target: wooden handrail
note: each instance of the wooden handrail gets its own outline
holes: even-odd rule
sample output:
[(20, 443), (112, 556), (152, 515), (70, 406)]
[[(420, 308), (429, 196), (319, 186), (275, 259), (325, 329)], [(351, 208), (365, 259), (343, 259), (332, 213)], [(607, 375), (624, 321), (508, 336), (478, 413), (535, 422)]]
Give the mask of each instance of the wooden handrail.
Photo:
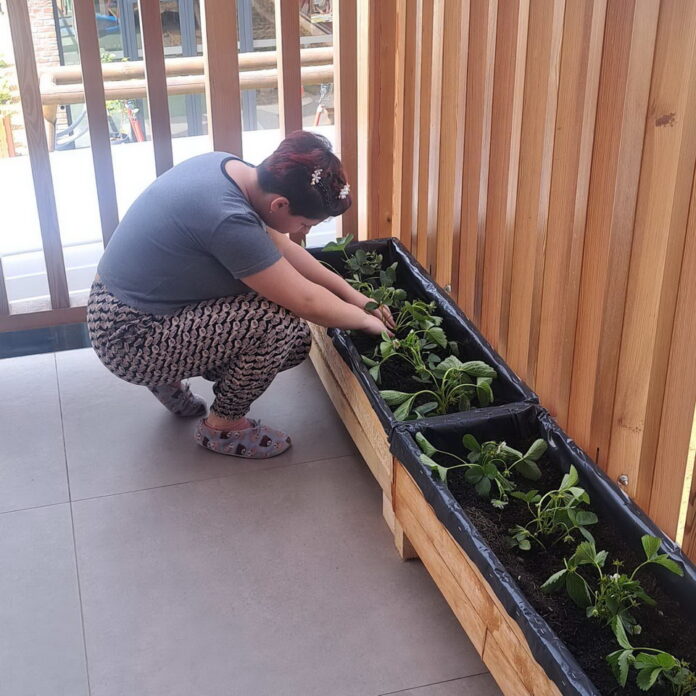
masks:
[[(78, 65), (52, 67), (41, 72), (41, 91), (50, 90), (58, 85), (67, 85), (82, 82), (82, 72)], [(144, 60), (102, 64), (103, 79), (111, 81), (145, 78), (145, 69)], [(165, 59), (165, 69), (167, 77), (204, 74), (204, 56), (178, 57)], [(241, 72), (276, 67), (277, 51), (264, 51), (262, 52), (249, 52), (239, 54), (239, 68)], [(300, 52), (302, 66), (321, 65), (333, 63), (334, 50), (332, 47), (304, 48)]]

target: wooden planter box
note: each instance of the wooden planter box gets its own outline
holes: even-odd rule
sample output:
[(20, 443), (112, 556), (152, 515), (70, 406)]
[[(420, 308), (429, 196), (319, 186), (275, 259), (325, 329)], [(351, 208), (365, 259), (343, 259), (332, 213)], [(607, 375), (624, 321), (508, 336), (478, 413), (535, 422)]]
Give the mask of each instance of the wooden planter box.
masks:
[(399, 461), (395, 460), (393, 501), (396, 516), (405, 534), (446, 600), (502, 691), (506, 696), (559, 696), (561, 693), (532, 655), (526, 639), (517, 623), (511, 618), (480, 571), (441, 523), (408, 472)]
[(402, 530), (394, 515), (392, 497), (393, 475), (393, 457), (390, 452), (388, 438), (381, 423), (360, 384), (348, 366), (336, 350), (325, 328), (310, 324), (313, 340), (310, 358), (333, 404), (361, 454), (383, 491), (383, 512), (385, 520), (394, 535), (395, 546), (403, 559), (414, 558), (415, 554), (405, 538)]

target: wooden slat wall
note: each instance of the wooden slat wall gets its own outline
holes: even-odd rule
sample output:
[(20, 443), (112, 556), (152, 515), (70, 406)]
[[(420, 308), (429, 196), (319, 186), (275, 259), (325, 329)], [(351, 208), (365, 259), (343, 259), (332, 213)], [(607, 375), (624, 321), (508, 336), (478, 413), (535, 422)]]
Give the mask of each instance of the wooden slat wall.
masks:
[(366, 114), (390, 113), (384, 97), (393, 89), (392, 176), (383, 173), (386, 129), (373, 119), (364, 134), (366, 176), (383, 184), (392, 180), (393, 225), (381, 224), (385, 204), (368, 187), (364, 217), (369, 232), (399, 236), (452, 294), (516, 371), (539, 393), (542, 403), (613, 478), (628, 476), (627, 490), (673, 537), (685, 526), (684, 547), (696, 556), (696, 491), (687, 510), (684, 506), (690, 461), (687, 456), (696, 399), (693, 308), (696, 301), (696, 204), (694, 200), (696, 143), (696, 0), (397, 0), (372, 10), (371, 19), (395, 27), (395, 71), (381, 64), (382, 54), (374, 50), (369, 60)]
[(302, 128), (302, 108), (301, 93), (299, 7), (297, 0), (276, 0), (275, 5), (276, 29), (276, 42), (277, 48), (279, 81), (278, 81), (280, 129), (284, 136)]
[(241, 99), (239, 81), (239, 65), (237, 42), (237, 17), (236, 0), (201, 0), (201, 13), (203, 33), (208, 127), (213, 149), (243, 156), (242, 135)]
[(334, 82), (335, 108), (336, 152), (341, 161), (351, 188), (352, 205), (348, 211), (338, 218), (339, 232), (342, 236), (352, 235), (358, 238), (358, 211), (359, 207), (358, 190), (357, 98), (357, 0), (334, 0), (333, 8), (334, 18), (334, 62), (335, 78)]
[(89, 122), (89, 132), (103, 240), (106, 245), (119, 222), (119, 218), (105, 98), (95, 12), (93, 3), (85, 2), (76, 2), (74, 6), (74, 16), (78, 39), (86, 108)]
[(139, 0), (139, 10), (148, 98), (156, 172), (157, 177), (173, 166), (173, 160), (170, 119), (167, 90), (160, 6), (159, 0)]
[[(70, 303), (59, 228), (51, 168), (41, 106), (38, 75), (34, 55), (34, 47), (27, 4), (22, 0), (11, 0), (7, 5), (9, 22), (15, 54), (15, 59), (19, 89), (38, 214), (44, 253), (51, 305), (54, 310), (69, 307)], [(4, 321), (0, 315), (0, 327)]]

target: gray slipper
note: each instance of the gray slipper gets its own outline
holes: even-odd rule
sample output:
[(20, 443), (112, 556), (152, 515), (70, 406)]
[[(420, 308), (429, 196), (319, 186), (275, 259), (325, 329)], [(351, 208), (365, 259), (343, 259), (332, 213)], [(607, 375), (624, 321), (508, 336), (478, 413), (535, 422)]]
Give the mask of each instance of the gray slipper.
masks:
[(194, 435), (196, 442), (202, 446), (214, 452), (231, 456), (246, 458), (261, 459), (273, 457), (283, 453), (291, 446), (291, 438), (285, 433), (262, 424), (258, 420), (248, 419), (252, 425), (248, 428), (236, 431), (221, 431), (209, 427), (204, 420), (200, 421)]
[(186, 382), (178, 382), (171, 384), (154, 386), (148, 388), (153, 394), (168, 410), (177, 415), (183, 417), (198, 417), (205, 416), (208, 410), (206, 401), (201, 397), (191, 392), (190, 388)]

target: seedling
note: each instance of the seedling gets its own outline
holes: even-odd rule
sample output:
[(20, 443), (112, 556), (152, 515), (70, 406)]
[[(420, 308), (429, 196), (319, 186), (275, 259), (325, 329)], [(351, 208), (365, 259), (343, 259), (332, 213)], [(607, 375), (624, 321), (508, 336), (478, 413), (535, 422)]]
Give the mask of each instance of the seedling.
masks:
[(619, 684), (624, 688), (628, 680), (630, 668), (637, 670), (636, 683), (642, 691), (649, 691), (659, 680), (667, 684), (671, 689), (673, 696), (696, 696), (696, 675), (690, 668), (689, 663), (661, 650), (648, 647), (633, 647), (629, 640), (623, 624), (617, 617), (610, 623), (621, 649), (613, 652), (606, 658)]
[[(615, 573), (604, 573), (604, 567), (607, 557), (607, 551), (597, 552), (594, 543), (586, 541), (579, 544), (574, 554), (568, 559), (564, 559), (565, 568), (555, 573), (542, 585), (541, 589), (550, 592), (560, 590), (563, 586), (575, 604), (586, 610), (587, 617), (600, 619), (608, 625), (617, 617), (628, 634), (637, 635), (641, 632), (641, 627), (631, 613), (631, 610), (643, 603), (654, 606), (656, 602), (646, 594), (636, 576), (643, 567), (652, 564), (663, 566), (677, 575), (683, 575), (682, 569), (665, 554), (658, 554), (661, 542), (659, 538), (646, 535), (641, 538), (646, 560), (636, 567), (630, 575), (618, 572), (621, 561), (614, 561)], [(580, 572), (582, 566), (595, 571), (596, 579), (587, 580)]]
[(531, 549), (532, 541), (546, 549), (545, 541), (552, 546), (560, 541), (573, 542), (578, 532), (588, 541), (594, 542), (593, 537), (586, 527), (596, 523), (598, 519), (595, 513), (581, 508), (591, 502), (589, 496), (583, 488), (577, 486), (579, 479), (576, 468), (571, 466), (569, 472), (564, 476), (560, 487), (541, 495), (535, 489), (526, 493), (515, 491), (511, 495), (525, 502), (533, 519), (525, 526), (516, 526), (509, 530), (511, 534), (509, 541), (510, 545), (526, 551)]
[[(413, 332), (401, 343), (399, 348), (406, 344), (406, 351), (399, 350), (399, 354), (413, 366), (416, 377), (430, 387), (413, 392), (404, 392), (392, 390), (384, 390), (379, 393), (390, 406), (397, 407), (393, 414), (397, 420), (407, 420), (423, 416), (429, 413), (440, 415), (446, 414), (453, 408), (463, 411), (471, 409), (473, 400), (477, 398), (479, 406), (487, 406), (494, 400), (491, 384), (497, 373), (493, 368), (481, 361), (462, 362), (455, 356), (451, 355), (439, 362), (431, 360), (426, 364), (423, 360), (418, 336)], [(429, 399), (426, 403), (416, 407), (415, 402), (421, 395)], [(430, 331), (441, 330), (436, 328)]]
[[(509, 501), (509, 493), (517, 487), (513, 477), (516, 472), (528, 479), (537, 480), (542, 476), (537, 462), (547, 449), (547, 443), (542, 439), (536, 440), (524, 454), (502, 442), (490, 441), (480, 444), (472, 434), (466, 434), (462, 439), (463, 446), (469, 451), (466, 460), (450, 452), (437, 449), (425, 437), (422, 433), (417, 433), (415, 439), (422, 452), (420, 461), (431, 469), (446, 484), (449, 471), (463, 467), (465, 480), (472, 485), (481, 497), (490, 498), (493, 506), (499, 509), (505, 508)], [(447, 467), (434, 461), (433, 455), (439, 455), (458, 462)]]

